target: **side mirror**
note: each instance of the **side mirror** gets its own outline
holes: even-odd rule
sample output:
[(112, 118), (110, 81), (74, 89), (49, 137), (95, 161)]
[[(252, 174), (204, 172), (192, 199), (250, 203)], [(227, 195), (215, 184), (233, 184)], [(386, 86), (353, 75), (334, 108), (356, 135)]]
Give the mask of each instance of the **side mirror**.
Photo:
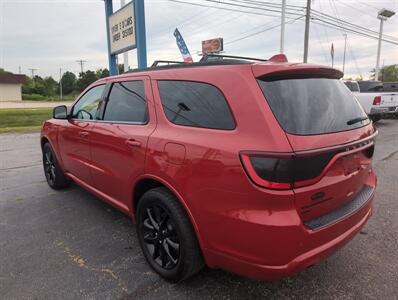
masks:
[(53, 118), (56, 119), (68, 119), (67, 107), (64, 105), (60, 105), (62, 106), (58, 106), (54, 107), (53, 112)]

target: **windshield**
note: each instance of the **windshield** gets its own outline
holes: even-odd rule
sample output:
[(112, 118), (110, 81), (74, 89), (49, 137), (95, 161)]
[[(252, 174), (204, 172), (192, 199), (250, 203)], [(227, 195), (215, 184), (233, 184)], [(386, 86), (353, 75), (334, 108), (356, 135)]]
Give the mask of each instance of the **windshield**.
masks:
[[(308, 78), (304, 79), (289, 79), (269, 81), (266, 79), (258, 79), (259, 84), (268, 103), (281, 126), (288, 133), (300, 135), (311, 135), (338, 132), (362, 127), (370, 122), (362, 108), (350, 91), (344, 85), (344, 83), (337, 79), (319, 78)], [(365, 119), (363, 120), (352, 122), (354, 120)]]

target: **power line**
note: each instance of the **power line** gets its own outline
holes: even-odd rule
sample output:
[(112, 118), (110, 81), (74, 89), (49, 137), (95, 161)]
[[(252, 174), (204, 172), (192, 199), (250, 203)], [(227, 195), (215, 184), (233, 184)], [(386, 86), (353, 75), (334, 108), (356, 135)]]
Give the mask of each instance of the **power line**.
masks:
[[(352, 26), (356, 28), (356, 30), (362, 30), (367, 32), (370, 34), (374, 34), (378, 35), (378, 32), (356, 24), (346, 21), (342, 19), (338, 16), (337, 8), (334, 2), (333, 3), (329, 0), (332, 10), (336, 10), (335, 11), (337, 17), (332, 16), (316, 10), (311, 8), (311, 13), (316, 15), (324, 17), (332, 21), (336, 22), (340, 25), (343, 25), (343, 23), (347, 26)], [(281, 10), (275, 10), (275, 8), (280, 8), (283, 6), (280, 4), (263, 2), (259, 1), (251, 0), (229, 0), (230, 2), (249, 3), (257, 6), (258, 7), (239, 5), (238, 6), (249, 8), (253, 8), (270, 11), (277, 12), (281, 12)], [(302, 12), (305, 7), (297, 6), (287, 5), (288, 9), (294, 10), (296, 12), (289, 12), (292, 14), (298, 15), (298, 12)], [(203, 0), (201, 1), (213, 2), (222, 4), (227, 5), (232, 5), (236, 6), (238, 5), (227, 2), (220, 2), (216, 0)], [(394, 40), (398, 41), (398, 37), (391, 36), (383, 34), (384, 36)], [(272, 5), (272, 9), (264, 7)]]
[(371, 13), (365, 11), (365, 10), (360, 9), (357, 7), (351, 5), (347, 3), (345, 2), (347, 1), (337, 0), (341, 5), (355, 9), (355, 11), (358, 11), (362, 13), (372, 17), (373, 18), (376, 16), (372, 14), (369, 14)]
[[(327, 29), (326, 27), (322, 27), (324, 31), (326, 38), (328, 46), (330, 43)], [(317, 2), (319, 3), (319, 7), (322, 12), (323, 9), (322, 8), (321, 1)]]
[[(233, 2), (247, 4), (255, 5), (258, 7), (266, 8), (267, 7), (274, 9), (278, 9), (275, 11), (279, 12), (282, 7), (282, 5), (277, 3), (264, 2), (249, 0), (228, 0), (229, 2)], [(289, 5), (286, 4), (286, 11), (289, 10), (293, 11), (295, 13), (299, 12), (303, 12), (305, 8), (301, 6), (297, 6)], [(223, 4), (228, 4), (228, 2), (219, 2)]]
[(354, 52), (353, 52), (351, 47), (350, 46), (348, 38), (347, 41), (347, 46), (351, 55), (354, 60), (355, 67), (359, 75), (362, 77), (362, 73), (360, 68), (358, 66), (357, 60), (355, 55)]
[[(319, 33), (317, 29), (317, 26), (313, 26), (312, 28), (313, 28), (318, 42), (321, 48), (322, 48), (322, 52), (324, 56), (325, 62), (328, 63), (329, 63), (328, 54), (327, 55), (328, 51), (325, 48), (321, 39)], [(328, 45), (330, 44), (328, 43), (327, 43)]]
[[(251, 6), (240, 4), (236, 4), (237, 0), (231, 0), (229, 1), (234, 1), (235, 3), (225, 2), (223, 2), (215, 0), (201, 0), (203, 1), (220, 4), (233, 6), (237, 7), (250, 8), (264, 11), (281, 13), (281, 10), (270, 8), (269, 8), (262, 7), (267, 5), (261, 5)], [(296, 12), (290, 12), (286, 11), (286, 14), (295, 15), (300, 15), (300, 13)]]
[[(279, 17), (279, 15), (273, 14), (268, 14), (260, 12), (254, 11), (244, 11), (237, 9), (226, 7), (220, 7), (212, 5), (209, 5), (198, 3), (187, 2), (179, 0), (168, 0), (166, 1), (184, 4), (201, 7), (205, 7), (217, 9), (221, 10), (237, 12), (241, 13), (245, 13), (255, 15), (267, 16), (274, 17)], [(204, 0), (202, 1), (207, 1), (220, 4), (225, 4), (228, 6), (229, 4), (224, 3), (216, 1)], [(253, 8), (251, 7), (246, 7), (249, 8)]]
[(373, 9), (380, 10), (380, 8), (374, 6), (367, 3), (365, 3), (361, 1), (355, 1), (362, 5), (369, 7)]
[[(353, 33), (357, 33), (368, 37), (375, 38), (376, 32), (366, 28), (341, 19), (337, 18), (316, 10), (311, 9), (311, 11), (319, 21), (326, 23), (332, 26), (340, 27), (340, 30), (349, 30)], [(178, 0), (168, 0), (168, 1), (198, 6), (209, 7), (213, 8), (252, 14), (258, 15), (262, 15), (275, 17), (279, 17), (279, 15), (274, 15), (266, 14), (254, 11), (243, 11), (236, 9), (230, 8), (225, 6), (231, 6), (261, 10), (262, 11), (281, 12), (281, 10), (269, 9), (270, 8), (259, 7), (260, 3), (264, 3), (266, 2), (250, 1), (253, 5), (258, 5), (256, 6), (250, 6), (227, 2), (222, 2), (215, 0), (201, 0), (203, 1), (220, 4), (225, 7), (219, 7), (197, 3), (187, 2), (182, 1)], [(385, 35), (384, 35), (383, 41), (395, 44), (396, 37), (390, 36), (388, 40)], [(232, 1), (238, 1), (242, 2), (243, 0), (229, 0)], [(297, 13), (289, 12), (289, 14), (293, 14), (297, 15)], [(273, 4), (276, 6), (281, 7), (277, 4)], [(392, 38), (395, 41), (391, 41)], [(244, 1), (247, 3), (248, 0)], [(327, 18), (328, 22), (325, 20)]]
[[(375, 39), (378, 39), (378, 37), (370, 35), (371, 34), (364, 33), (348, 27), (332, 23), (318, 17), (314, 17), (313, 16), (312, 21), (322, 26), (324, 26), (335, 29), (342, 31), (341, 30), (352, 33), (358, 35)], [(381, 39), (385, 42), (390, 43), (396, 45), (398, 45), (398, 42), (393, 41), (385, 39)]]
[[(231, 44), (244, 39), (254, 36), (259, 34), (270, 30), (278, 27), (282, 25), (280, 24), (276, 24), (276, 25), (266, 28), (256, 32), (231, 41), (225, 43), (225, 45)], [(301, 16), (290, 21), (286, 21), (285, 24), (293, 23), (298, 20), (304, 17), (304, 15)]]
[[(360, 30), (371, 35), (376, 35), (380, 34), (378, 32), (352, 23), (341, 19), (339, 18), (334, 17), (313, 9), (312, 11), (312, 15), (316, 16), (319, 18), (327, 19), (328, 21), (335, 22), (341, 26), (350, 26), (357, 30)], [(384, 34), (383, 36), (390, 39), (395, 40), (398, 42), (398, 38), (393, 36), (386, 35)]]

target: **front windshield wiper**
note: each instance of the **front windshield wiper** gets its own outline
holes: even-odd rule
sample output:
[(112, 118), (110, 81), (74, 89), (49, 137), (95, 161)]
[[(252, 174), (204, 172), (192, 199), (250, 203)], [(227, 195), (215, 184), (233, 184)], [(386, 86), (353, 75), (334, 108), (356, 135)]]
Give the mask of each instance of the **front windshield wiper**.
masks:
[(354, 124), (368, 119), (368, 117), (358, 117), (353, 119), (352, 119), (348, 121), (347, 120), (347, 125), (352, 125)]

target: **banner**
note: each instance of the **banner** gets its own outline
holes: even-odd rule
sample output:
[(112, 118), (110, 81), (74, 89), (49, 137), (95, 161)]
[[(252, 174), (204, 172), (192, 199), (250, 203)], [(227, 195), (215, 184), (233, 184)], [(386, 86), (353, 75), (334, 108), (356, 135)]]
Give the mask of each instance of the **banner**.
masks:
[(174, 32), (174, 35), (176, 39), (177, 44), (182, 55), (184, 62), (193, 62), (193, 60), (189, 51), (182, 36), (181, 35), (178, 29), (176, 28)]

